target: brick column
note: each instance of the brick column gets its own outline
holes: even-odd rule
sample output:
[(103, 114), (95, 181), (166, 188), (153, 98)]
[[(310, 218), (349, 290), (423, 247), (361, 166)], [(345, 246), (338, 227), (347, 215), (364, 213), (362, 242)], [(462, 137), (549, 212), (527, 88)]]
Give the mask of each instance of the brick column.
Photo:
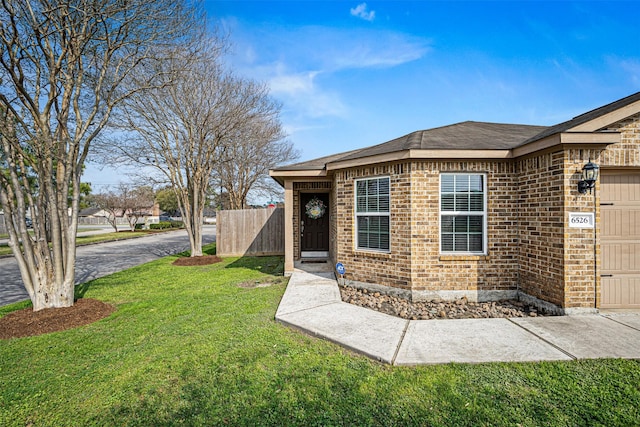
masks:
[(294, 237), (293, 214), (294, 210), (293, 191), (293, 182), (288, 179), (285, 183), (285, 216), (284, 220), (285, 244), (285, 275), (289, 275), (293, 273), (294, 269)]

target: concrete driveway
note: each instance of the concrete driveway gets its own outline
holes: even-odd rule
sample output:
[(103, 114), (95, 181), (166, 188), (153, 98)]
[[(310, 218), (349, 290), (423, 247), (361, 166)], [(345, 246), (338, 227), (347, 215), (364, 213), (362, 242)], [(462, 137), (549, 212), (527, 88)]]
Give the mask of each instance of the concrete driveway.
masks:
[[(82, 283), (151, 261), (169, 255), (181, 252), (189, 249), (189, 240), (185, 230), (177, 230), (138, 238), (78, 247), (77, 251), (76, 272), (76, 284)], [(28, 295), (23, 286), (17, 263), (13, 257), (0, 258), (0, 306), (28, 299)], [(214, 225), (204, 226), (203, 235), (203, 244), (207, 244), (215, 241), (216, 229)]]

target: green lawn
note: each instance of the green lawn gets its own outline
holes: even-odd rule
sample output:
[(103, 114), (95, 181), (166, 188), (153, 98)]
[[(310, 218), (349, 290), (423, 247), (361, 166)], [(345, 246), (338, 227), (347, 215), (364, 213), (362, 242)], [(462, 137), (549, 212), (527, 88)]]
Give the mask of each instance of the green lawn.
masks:
[[(570, 362), (424, 366), (415, 368), (386, 366), (347, 351), (331, 343), (305, 335), (275, 322), (273, 316), (286, 285), (281, 277), (283, 262), (279, 257), (228, 259), (217, 265), (198, 267), (172, 267), (173, 256), (90, 282), (76, 290), (83, 297), (100, 299), (117, 306), (117, 311), (106, 319), (82, 328), (36, 337), (0, 341), (0, 426), (111, 426), (227, 425), (236, 426), (548, 426), (640, 426), (640, 362), (616, 360)], [(239, 282), (276, 281), (271, 287), (242, 288)], [(21, 305), (0, 308), (0, 316)]]

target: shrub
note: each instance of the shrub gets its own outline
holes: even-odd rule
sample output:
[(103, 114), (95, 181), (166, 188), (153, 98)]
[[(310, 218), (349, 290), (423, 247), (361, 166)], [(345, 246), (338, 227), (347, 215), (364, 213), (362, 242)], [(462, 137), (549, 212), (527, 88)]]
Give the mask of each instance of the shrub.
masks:
[(152, 230), (156, 230), (174, 228), (183, 228), (185, 224), (181, 221), (160, 221), (159, 223), (155, 224), (150, 224), (149, 227)]
[(156, 224), (150, 224), (150, 229), (155, 230), (171, 228), (171, 222), (167, 221), (162, 221)]

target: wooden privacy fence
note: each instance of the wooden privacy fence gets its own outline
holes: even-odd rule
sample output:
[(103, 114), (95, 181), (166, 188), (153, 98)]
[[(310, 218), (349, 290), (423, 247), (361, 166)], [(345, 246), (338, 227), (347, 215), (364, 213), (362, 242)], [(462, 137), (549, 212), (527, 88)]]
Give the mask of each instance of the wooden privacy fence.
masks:
[(266, 208), (264, 209), (232, 210), (218, 212), (216, 231), (216, 253), (220, 256), (242, 256), (246, 255), (253, 256), (284, 255), (284, 208)]

